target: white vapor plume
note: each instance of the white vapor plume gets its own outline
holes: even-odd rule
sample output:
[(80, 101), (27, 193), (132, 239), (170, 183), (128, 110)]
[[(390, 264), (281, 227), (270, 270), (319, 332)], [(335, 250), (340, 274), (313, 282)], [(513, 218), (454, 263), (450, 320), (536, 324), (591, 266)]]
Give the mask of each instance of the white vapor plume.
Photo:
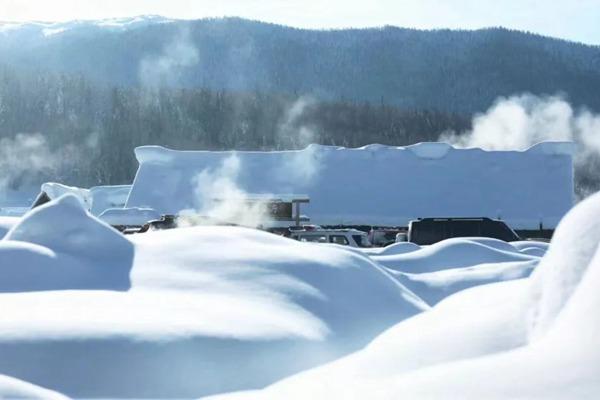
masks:
[(181, 30), (178, 34), (168, 45), (164, 47), (160, 55), (154, 55), (143, 58), (139, 67), (139, 81), (145, 86), (156, 88), (160, 87), (177, 85), (180, 81), (182, 71), (187, 68), (197, 65), (200, 59), (199, 53), (197, 48), (193, 42), (189, 30)]
[(48, 176), (55, 173), (62, 166), (69, 161), (69, 149), (65, 148), (58, 154), (51, 150), (44, 136), (38, 133), (32, 134), (27, 134), (21, 133), (11, 138), (4, 138), (0, 139), (0, 190), (5, 190), (8, 188), (17, 189), (24, 184), (31, 183), (39, 176)]
[(303, 123), (302, 119), (308, 107), (309, 107), (315, 103), (314, 99), (307, 97), (300, 97), (287, 109), (278, 127), (277, 134), (279, 141), (282, 143), (288, 144), (292, 148), (303, 148), (315, 142), (317, 136), (313, 128), (304, 124)]
[[(505, 98), (501, 98), (485, 113), (474, 117), (472, 131), (459, 134), (452, 132), (443, 134), (439, 140), (464, 148), (476, 147), (488, 150), (524, 150), (537, 143), (544, 141), (574, 141), (578, 149), (575, 158), (575, 173), (577, 181), (576, 188), (578, 197), (586, 197), (592, 191), (600, 189), (600, 181), (593, 183), (600, 172), (597, 168), (600, 157), (600, 116), (584, 109), (576, 110), (561, 96), (537, 96), (529, 94), (524, 94)], [(581, 181), (589, 182), (582, 186)]]
[(321, 154), (318, 146), (313, 144), (318, 141), (318, 137), (313, 127), (304, 123), (303, 119), (307, 108), (315, 104), (315, 100), (309, 97), (300, 97), (287, 109), (279, 125), (277, 133), (279, 142), (285, 144), (288, 148), (305, 150), (295, 153), (283, 166), (277, 173), (281, 181), (303, 186), (308, 185), (317, 177), (321, 167)]
[(247, 227), (261, 227), (268, 219), (267, 205), (263, 202), (258, 201), (239, 187), (238, 180), (241, 169), (241, 163), (239, 158), (235, 153), (223, 161), (220, 167), (216, 169), (205, 169), (195, 177), (194, 181), (197, 204), (197, 210), (186, 210), (180, 214), (180, 226), (187, 226), (220, 223), (234, 224)]

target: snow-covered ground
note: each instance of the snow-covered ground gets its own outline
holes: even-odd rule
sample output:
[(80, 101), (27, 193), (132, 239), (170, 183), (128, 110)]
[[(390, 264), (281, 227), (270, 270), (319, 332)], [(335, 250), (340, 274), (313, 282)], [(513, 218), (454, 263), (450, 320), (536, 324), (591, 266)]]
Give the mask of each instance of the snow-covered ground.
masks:
[[(362, 350), (342, 359), (283, 380), (260, 391), (219, 396), (218, 399), (366, 399), (424, 398), (429, 399), (459, 398), (464, 399), (596, 399), (600, 394), (600, 348), (597, 343), (600, 332), (600, 315), (597, 311), (600, 299), (597, 287), (600, 277), (600, 226), (597, 222), (600, 217), (600, 193), (578, 205), (560, 224), (548, 252), (530, 278), (481, 286), (460, 292), (443, 300), (431, 310), (401, 322), (378, 337)], [(527, 247), (521, 242), (517, 247)]]
[(207, 226), (154, 232), (124, 237), (88, 212), (79, 198), (69, 194), (7, 223), (8, 232), (0, 242), (0, 375), (0, 394), (31, 393), (31, 397), (50, 398), (50, 394), (23, 382), (28, 382), (75, 397), (196, 398), (215, 395), (222, 399), (449, 398), (577, 398), (597, 398), (600, 393), (600, 353), (596, 342), (600, 331), (597, 286), (600, 263), (596, 253), (600, 240), (600, 193), (579, 204), (561, 223), (551, 244), (530, 241), (509, 243), (483, 238), (452, 239), (424, 248), (403, 242), (383, 249), (358, 250), (334, 245), (303, 243), (251, 229)]

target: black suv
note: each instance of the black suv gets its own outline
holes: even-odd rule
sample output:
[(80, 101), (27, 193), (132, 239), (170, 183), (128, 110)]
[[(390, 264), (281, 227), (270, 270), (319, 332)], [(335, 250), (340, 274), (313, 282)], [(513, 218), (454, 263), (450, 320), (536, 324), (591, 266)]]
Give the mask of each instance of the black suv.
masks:
[(419, 245), (430, 245), (446, 239), (458, 237), (486, 237), (498, 239), (508, 242), (521, 240), (517, 234), (502, 221), (483, 217), (484, 218), (424, 218), (412, 221), (409, 224), (408, 235), (407, 240)]

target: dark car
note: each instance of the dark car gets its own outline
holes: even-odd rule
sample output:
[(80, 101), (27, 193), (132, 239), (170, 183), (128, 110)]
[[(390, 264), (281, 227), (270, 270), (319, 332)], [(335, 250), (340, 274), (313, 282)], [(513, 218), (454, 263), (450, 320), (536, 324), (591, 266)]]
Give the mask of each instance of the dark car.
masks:
[(508, 242), (521, 240), (517, 234), (501, 220), (495, 220), (483, 217), (484, 218), (424, 218), (412, 221), (409, 224), (408, 235), (407, 240), (419, 245), (430, 245), (446, 239), (460, 237), (486, 237), (498, 239)]

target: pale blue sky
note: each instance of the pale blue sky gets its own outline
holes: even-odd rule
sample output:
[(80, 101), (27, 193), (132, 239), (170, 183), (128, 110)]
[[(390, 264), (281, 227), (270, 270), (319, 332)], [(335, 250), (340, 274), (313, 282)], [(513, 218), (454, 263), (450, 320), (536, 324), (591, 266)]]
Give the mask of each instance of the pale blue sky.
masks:
[(198, 18), (220, 16), (236, 16), (300, 27), (315, 28), (364, 27), (390, 25), (428, 29), (444, 27), (470, 29), (493, 26), (501, 26), (594, 44), (600, 44), (600, 0), (382, 0), (353, 1), (333, 0), (218, 0), (0, 0), (0, 20), (11, 21), (33, 20), (60, 21), (75, 19), (93, 19), (151, 14), (155, 14), (175, 18)]

